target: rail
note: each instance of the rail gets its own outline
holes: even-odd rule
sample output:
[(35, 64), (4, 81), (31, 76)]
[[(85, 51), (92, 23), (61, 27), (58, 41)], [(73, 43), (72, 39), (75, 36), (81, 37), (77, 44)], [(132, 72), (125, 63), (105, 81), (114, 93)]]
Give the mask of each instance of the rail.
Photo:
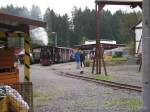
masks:
[(129, 90), (138, 92), (142, 92), (142, 87), (133, 85), (125, 84), (116, 82), (103, 80), (99, 80), (92, 78), (79, 75), (75, 75), (70, 73), (60, 72), (59, 71), (60, 74), (58, 75), (65, 76), (69, 77), (83, 80), (88, 81), (95, 83), (101, 84), (112, 87), (116, 88)]

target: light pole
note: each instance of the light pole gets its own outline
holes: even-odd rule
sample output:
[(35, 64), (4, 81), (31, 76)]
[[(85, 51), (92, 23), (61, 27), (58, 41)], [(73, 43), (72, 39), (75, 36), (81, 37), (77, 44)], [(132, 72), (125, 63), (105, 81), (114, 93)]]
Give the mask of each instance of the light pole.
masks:
[(52, 32), (52, 34), (55, 34), (55, 47), (57, 47), (57, 32)]

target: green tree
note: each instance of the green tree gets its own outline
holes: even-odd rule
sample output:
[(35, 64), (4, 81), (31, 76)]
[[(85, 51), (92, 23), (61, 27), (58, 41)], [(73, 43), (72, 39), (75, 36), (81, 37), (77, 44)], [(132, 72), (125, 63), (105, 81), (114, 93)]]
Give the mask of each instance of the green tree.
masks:
[[(65, 14), (61, 16), (62, 15), (58, 15), (52, 10), (51, 10), (48, 8), (45, 13), (44, 15), (44, 19), (47, 23), (47, 31), (49, 35), (49, 40), (54, 46), (55, 38), (57, 32), (57, 37), (58, 37), (57, 40), (58, 40), (57, 42), (59, 46), (70, 46), (69, 29), (70, 24), (69, 19), (67, 14)], [(53, 32), (56, 32), (55, 34), (51, 33)]]
[(30, 12), (27, 8), (23, 6), (24, 7), (15, 7), (12, 5), (8, 5), (5, 7), (1, 7), (0, 10), (1, 13), (4, 13), (12, 15), (25, 17), (29, 18), (30, 16)]
[(39, 6), (32, 5), (32, 7), (30, 11), (30, 15), (32, 19), (41, 20), (42, 20), (41, 10), (40, 10)]
[(84, 36), (88, 38), (86, 39), (95, 39), (96, 29), (95, 30), (96, 26), (95, 28), (96, 25), (95, 12), (94, 10), (91, 11), (90, 9), (86, 8), (84, 8), (86, 9), (82, 11), (79, 7), (79, 9), (76, 8), (76, 6), (72, 12), (72, 16), (73, 30), (74, 34), (73, 38), (75, 38), (76, 42), (75, 40), (73, 44), (80, 44), (81, 40), (82, 42), (82, 37), (84, 37)]
[(112, 24), (112, 16), (111, 12), (107, 10), (108, 11), (104, 11), (104, 9), (101, 14), (101, 20), (100, 18), (101, 22), (100, 24), (101, 26), (101, 31), (100, 29), (101, 38), (105, 39), (109, 39), (114, 40), (112, 26), (111, 28)]
[(82, 37), (81, 40), (80, 44), (85, 44), (85, 41), (89, 40), (85, 37)]
[[(88, 40), (95, 40), (96, 34), (96, 19), (95, 14), (96, 14), (95, 10), (91, 10), (87, 7), (83, 10), (80, 9), (82, 8), (78, 8), (74, 7), (71, 18), (69, 18), (67, 14), (62, 15), (62, 16), (57, 14), (52, 10), (48, 7), (44, 15), (44, 21), (46, 21), (47, 25), (47, 31), (49, 38), (49, 43), (54, 43), (54, 34), (51, 33), (53, 32), (57, 32), (58, 40), (58, 45), (63, 46), (73, 46), (82, 43), (83, 39), (84, 36)], [(129, 41), (134, 41), (134, 33), (130, 30), (132, 26), (133, 26), (139, 21), (142, 19), (142, 13), (140, 12), (135, 12), (127, 13), (123, 12), (120, 10), (113, 14), (112, 15), (110, 11), (106, 11), (102, 10), (100, 22), (101, 24), (100, 37), (103, 39), (107, 39), (116, 40), (118, 44), (119, 43), (125, 43), (127, 44), (131, 42)], [(25, 7), (17, 7), (12, 5), (8, 5), (8, 6), (0, 8), (0, 12), (14, 15), (26, 17), (39, 20), (42, 20), (41, 12), (39, 7), (34, 5), (32, 6), (31, 10), (29, 10)]]

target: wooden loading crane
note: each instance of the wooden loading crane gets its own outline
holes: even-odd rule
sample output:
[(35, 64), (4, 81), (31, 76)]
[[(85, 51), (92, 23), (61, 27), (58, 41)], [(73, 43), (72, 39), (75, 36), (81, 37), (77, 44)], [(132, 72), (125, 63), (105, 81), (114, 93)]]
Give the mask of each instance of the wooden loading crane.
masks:
[[(96, 74), (101, 74), (101, 61), (105, 64), (103, 59), (103, 51), (101, 46), (100, 39), (101, 34), (100, 33), (100, 29), (102, 26), (100, 28), (100, 14), (105, 5), (128, 5), (132, 8), (136, 8), (134, 7), (139, 6), (142, 8), (142, 4), (143, 0), (97, 0), (95, 1), (96, 5), (96, 10), (95, 8), (96, 12), (96, 49), (94, 61), (93, 67), (93, 71), (91, 72), (94, 72), (94, 68), (96, 63)], [(105, 65), (104, 66), (105, 72), (106, 75), (106, 70)]]

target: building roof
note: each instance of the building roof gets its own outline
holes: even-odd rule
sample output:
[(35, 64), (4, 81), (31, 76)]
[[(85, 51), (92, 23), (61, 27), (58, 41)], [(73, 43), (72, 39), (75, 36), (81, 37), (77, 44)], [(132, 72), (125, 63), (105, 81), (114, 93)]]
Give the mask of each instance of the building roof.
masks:
[[(101, 43), (101, 46), (105, 49), (111, 49), (119, 47), (126, 47), (126, 45), (124, 44), (111, 44)], [(83, 44), (81, 45), (77, 45), (74, 47), (84, 50), (93, 50), (96, 46), (96, 44), (91, 44), (85, 45), (87, 44)]]
[(44, 22), (35, 20), (22, 17), (10, 15), (2, 13), (0, 13), (0, 30), (1, 32), (14, 31), (22, 31), (24, 32), (31, 29), (38, 27), (46, 27), (46, 23)]
[(111, 5), (137, 5), (142, 6), (142, 4), (143, 0), (97, 0), (94, 2), (101, 3)]
[[(102, 39), (101, 39), (100, 43), (105, 44), (116, 44), (116, 41), (114, 40)], [(85, 45), (92, 44), (96, 44), (96, 41), (94, 40), (87, 40), (89, 41), (85, 41)]]

